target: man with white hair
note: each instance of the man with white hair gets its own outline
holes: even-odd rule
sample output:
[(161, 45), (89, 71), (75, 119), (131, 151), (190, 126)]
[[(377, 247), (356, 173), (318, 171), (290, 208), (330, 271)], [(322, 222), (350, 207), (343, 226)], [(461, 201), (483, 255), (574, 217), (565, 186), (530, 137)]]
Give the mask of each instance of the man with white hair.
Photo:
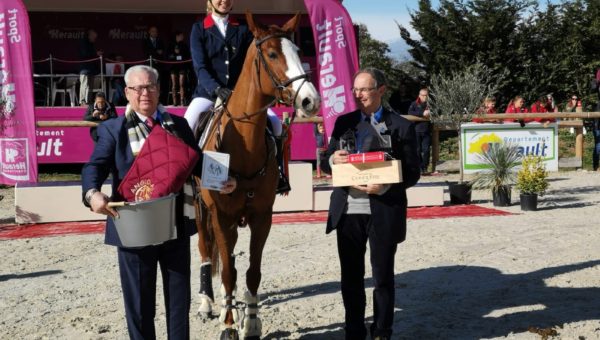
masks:
[[(125, 75), (125, 93), (129, 103), (125, 115), (106, 121), (99, 125), (97, 130), (98, 140), (89, 162), (83, 167), (82, 176), (83, 202), (94, 212), (118, 218), (118, 213), (107, 204), (112, 200), (119, 201), (124, 200), (117, 189), (131, 167), (144, 141), (149, 135), (152, 129), (162, 128), (182, 139), (186, 144), (200, 153), (191, 130), (185, 119), (164, 112), (159, 104), (159, 91), (158, 74), (156, 70), (143, 64), (130, 68)], [(158, 245), (130, 248), (123, 246), (112, 218), (107, 218), (105, 237), (105, 243), (117, 247), (118, 260), (128, 328), (131, 339), (156, 339), (154, 323), (157, 265), (160, 264), (164, 290), (168, 339), (189, 339), (189, 315), (191, 291), (190, 284), (190, 244), (189, 237), (195, 230), (186, 230), (183, 213), (183, 195), (179, 195), (176, 204), (177, 238)], [(99, 191), (108, 174), (112, 174), (112, 198)], [(231, 193), (235, 188), (236, 184), (235, 180), (228, 180), (224, 186), (223, 193)], [(198, 175), (201, 173), (201, 162), (197, 162), (193, 172)]]

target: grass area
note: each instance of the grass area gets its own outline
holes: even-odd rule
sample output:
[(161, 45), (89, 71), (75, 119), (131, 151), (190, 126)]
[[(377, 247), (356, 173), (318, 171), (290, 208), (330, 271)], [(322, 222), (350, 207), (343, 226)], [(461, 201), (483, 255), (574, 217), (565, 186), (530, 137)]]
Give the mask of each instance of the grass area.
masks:
[(38, 166), (38, 182), (64, 181), (81, 181), (81, 169), (84, 164), (44, 164)]
[[(440, 134), (440, 160), (444, 161), (447, 160), (458, 160), (459, 157), (458, 152), (457, 139), (456, 135), (448, 134), (444, 135)], [(568, 129), (559, 129), (559, 158), (570, 157), (575, 157), (575, 143), (576, 135), (570, 133)], [(583, 169), (592, 170), (592, 155), (594, 147), (594, 139), (591, 131), (584, 135)]]

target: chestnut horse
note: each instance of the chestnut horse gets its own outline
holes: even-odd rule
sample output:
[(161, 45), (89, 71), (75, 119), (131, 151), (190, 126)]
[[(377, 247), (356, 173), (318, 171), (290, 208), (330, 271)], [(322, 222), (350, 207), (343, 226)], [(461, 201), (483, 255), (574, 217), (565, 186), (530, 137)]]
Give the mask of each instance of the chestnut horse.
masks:
[[(266, 135), (267, 123), (267, 108), (278, 102), (294, 107), (300, 116), (311, 116), (319, 109), (320, 98), (315, 88), (307, 79), (308, 75), (303, 71), (297, 49), (290, 38), (299, 21), (299, 15), (294, 16), (282, 28), (275, 26), (265, 27), (255, 22), (251, 13), (246, 13), (249, 28), (255, 38), (247, 52), (243, 69), (231, 96), (220, 112), (215, 112), (215, 122), (209, 128), (203, 149), (230, 154), (230, 175), (236, 177), (238, 182), (236, 190), (231, 195), (223, 195), (211, 190), (201, 189), (201, 202), (196, 202), (198, 232), (199, 236), (198, 245), (201, 257), (200, 315), (211, 315), (213, 298), (211, 276), (217, 272), (219, 257), (222, 264), (221, 276), (222, 284), (221, 290), (222, 294), (220, 320), (223, 326), (222, 339), (237, 339), (237, 324), (241, 322), (241, 336), (246, 339), (258, 339), (261, 334), (261, 324), (258, 315), (258, 290), (261, 279), (261, 261), (263, 250), (272, 224), (272, 207), (274, 203), (279, 173), (275, 156), (274, 145)], [(234, 264), (233, 252), (238, 238), (237, 225), (242, 220), (250, 227), (250, 266), (246, 273), (246, 307), (243, 321), (236, 308), (235, 293), (237, 274)]]

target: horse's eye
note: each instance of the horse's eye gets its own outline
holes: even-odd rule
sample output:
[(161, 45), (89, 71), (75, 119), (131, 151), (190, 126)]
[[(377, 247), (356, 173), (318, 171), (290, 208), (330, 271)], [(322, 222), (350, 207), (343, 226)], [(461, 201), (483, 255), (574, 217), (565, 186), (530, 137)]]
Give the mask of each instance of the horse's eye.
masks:
[(271, 59), (276, 59), (278, 56), (276, 52), (272, 51), (268, 53), (268, 57)]

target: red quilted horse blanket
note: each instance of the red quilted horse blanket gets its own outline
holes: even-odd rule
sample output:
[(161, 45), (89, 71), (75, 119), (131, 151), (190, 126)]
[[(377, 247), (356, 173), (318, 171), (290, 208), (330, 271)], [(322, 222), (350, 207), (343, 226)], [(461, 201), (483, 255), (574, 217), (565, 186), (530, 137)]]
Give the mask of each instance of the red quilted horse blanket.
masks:
[(171, 193), (175, 193), (181, 190), (186, 180), (190, 175), (200, 156), (194, 149), (178, 138), (157, 125), (150, 133), (130, 169), (119, 186), (117, 191), (121, 194), (126, 201), (131, 202), (143, 201), (163, 197)]

